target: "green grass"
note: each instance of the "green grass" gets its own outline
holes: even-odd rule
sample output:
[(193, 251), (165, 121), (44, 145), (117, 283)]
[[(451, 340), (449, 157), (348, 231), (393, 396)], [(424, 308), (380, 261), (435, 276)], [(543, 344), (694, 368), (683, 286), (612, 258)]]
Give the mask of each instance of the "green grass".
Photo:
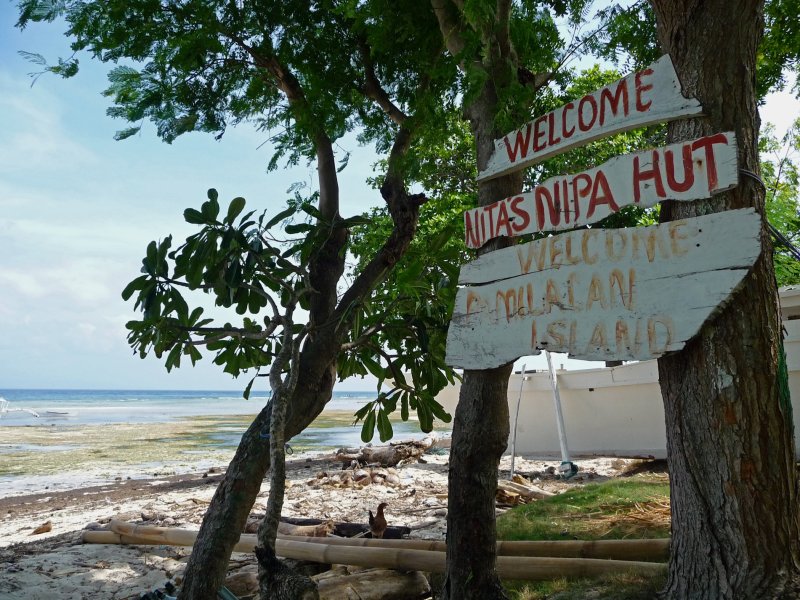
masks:
[[(578, 487), (554, 497), (519, 506), (498, 517), (497, 524), (498, 540), (628, 539), (661, 538), (669, 536), (669, 484), (665, 481), (642, 477), (635, 477)], [(560, 579), (543, 582), (503, 582), (511, 599), (518, 600), (582, 600), (591, 599), (618, 600), (652, 600), (664, 585), (665, 575), (645, 576), (630, 574), (621, 574), (598, 579)]]
[(647, 481), (636, 479), (616, 480), (579, 487), (553, 497), (517, 507), (500, 516), (497, 521), (498, 539), (505, 540), (611, 539), (661, 537), (669, 537), (669, 525), (666, 507), (669, 502), (669, 487), (667, 482)]
[(665, 575), (651, 576), (645, 576), (630, 574), (619, 574), (592, 580), (575, 580), (559, 579), (547, 582), (521, 583), (506, 588), (510, 598), (515, 600), (654, 600), (660, 590), (664, 587)]

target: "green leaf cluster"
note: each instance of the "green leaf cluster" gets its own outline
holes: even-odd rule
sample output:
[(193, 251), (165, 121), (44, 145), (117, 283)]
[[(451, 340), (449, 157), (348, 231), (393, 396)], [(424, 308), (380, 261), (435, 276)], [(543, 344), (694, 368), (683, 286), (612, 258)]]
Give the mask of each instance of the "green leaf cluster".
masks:
[[(214, 362), (233, 375), (268, 365), (281, 349), (277, 327), (280, 321), (278, 307), (286, 304), (304, 286), (308, 259), (327, 229), (326, 223), (294, 225), (287, 223), (280, 239), (274, 237), (274, 228), (299, 211), (294, 206), (268, 218), (266, 213), (256, 216), (254, 211), (244, 212), (246, 201), (240, 197), (232, 199), (223, 213), (216, 190), (211, 189), (199, 209), (187, 208), (184, 212), (185, 222), (198, 226), (198, 232), (186, 238), (183, 244), (172, 251), (172, 237), (150, 242), (142, 262), (141, 275), (128, 284), (122, 293), (123, 300), (134, 300), (134, 309), (142, 311), (142, 318), (128, 322), (128, 341), (141, 358), (153, 352), (159, 358), (165, 357), (166, 369), (180, 367), (182, 356), (188, 356), (193, 364), (201, 358), (200, 346), (214, 353)], [(193, 292), (213, 298), (215, 306), (235, 312), (237, 324), (227, 323), (214, 325), (213, 319), (204, 317), (205, 310), (195, 299)], [(303, 206), (305, 210), (314, 213), (313, 207)], [(292, 232), (303, 234), (295, 238)]]
[[(388, 115), (365, 94), (364, 57), (368, 56), (384, 88), (400, 109), (433, 123), (442, 106), (453, 103), (459, 91), (456, 63), (442, 51), (439, 28), (433, 18), (419, 18), (419, 3), (409, 0), (359, 2), (328, 0), (316, 3), (210, 0), (202, 2), (156, 2), (152, 0), (59, 0), (22, 0), (18, 27), (65, 18), (74, 52), (88, 52), (93, 58), (114, 64), (105, 94), (113, 103), (107, 114), (132, 124), (115, 135), (120, 140), (137, 133), (145, 120), (155, 123), (158, 135), (168, 143), (190, 131), (210, 132), (220, 138), (229, 126), (247, 120), (268, 133), (275, 151), (269, 167), (276, 168), (282, 156), (291, 164), (315, 157), (315, 138), (322, 133), (334, 141), (355, 128), (362, 140), (375, 143), (380, 153), (390, 146), (393, 132)], [(77, 58), (54, 69), (65, 77), (77, 71)], [(286, 91), (294, 82), (300, 85), (302, 94)], [(428, 86), (426, 94), (418, 93), (424, 79)]]

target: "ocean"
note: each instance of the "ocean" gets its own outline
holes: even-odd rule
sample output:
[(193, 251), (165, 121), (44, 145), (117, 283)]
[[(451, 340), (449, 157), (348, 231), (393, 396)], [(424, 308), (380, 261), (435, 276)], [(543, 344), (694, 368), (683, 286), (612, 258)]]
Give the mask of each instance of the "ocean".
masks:
[[(28, 409), (38, 413), (38, 417), (23, 411), (8, 412), (0, 416), (0, 456), (13, 448), (4, 444), (3, 428), (19, 426), (53, 426), (61, 429), (76, 426), (94, 426), (110, 424), (128, 424), (169, 423), (197, 417), (212, 417), (213, 426), (209, 426), (207, 436), (213, 445), (220, 448), (236, 448), (248, 422), (233, 415), (256, 415), (268, 401), (268, 394), (254, 392), (247, 401), (241, 396), (241, 392), (205, 390), (196, 391), (164, 390), (92, 390), (0, 389), (0, 397), (10, 402), (9, 409)], [(355, 425), (345, 415), (354, 413), (365, 404), (375, 398), (375, 393), (360, 391), (334, 391), (333, 396), (321, 417), (290, 442), (305, 450), (326, 449), (363, 444), (360, 437), (361, 423)], [(405, 422), (400, 420), (399, 411), (391, 416), (394, 433), (393, 440), (419, 439), (425, 436), (414, 417)], [(346, 414), (333, 421), (323, 418), (332, 410)], [(439, 430), (450, 428), (437, 420), (434, 426)], [(376, 432), (373, 443), (380, 443)]]
[[(248, 400), (244, 399), (240, 391), (199, 390), (195, 391), (156, 390), (0, 389), (0, 397), (10, 401), (10, 409), (28, 409), (39, 413), (39, 419), (26, 412), (8, 412), (0, 417), (0, 426), (48, 424), (52, 422), (75, 425), (166, 422), (184, 417), (220, 415), (256, 415), (268, 401), (269, 396), (265, 393), (253, 392)], [(334, 391), (332, 399), (325, 410), (355, 411), (366, 403), (374, 399), (376, 395), (370, 392), (344, 391)]]
[[(192, 472), (229, 462), (250, 421), (268, 401), (267, 393), (254, 393), (248, 401), (237, 391), (109, 390), (64, 390), (0, 389), (0, 398), (10, 401), (9, 408), (34, 410), (39, 417), (23, 411), (8, 412), (0, 416), (0, 487), (5, 495), (75, 488), (122, 478), (138, 478), (163, 472), (176, 473)], [(327, 452), (340, 447), (357, 447), (361, 445), (361, 423), (353, 425), (353, 413), (376, 396), (372, 393), (355, 391), (335, 391), (323, 415), (288, 443), (297, 452)], [(416, 420), (400, 421), (399, 411), (391, 418), (394, 431), (393, 442), (425, 437)], [(446, 436), (447, 425), (437, 421), (434, 427)], [(381, 444), (376, 431), (372, 444)]]

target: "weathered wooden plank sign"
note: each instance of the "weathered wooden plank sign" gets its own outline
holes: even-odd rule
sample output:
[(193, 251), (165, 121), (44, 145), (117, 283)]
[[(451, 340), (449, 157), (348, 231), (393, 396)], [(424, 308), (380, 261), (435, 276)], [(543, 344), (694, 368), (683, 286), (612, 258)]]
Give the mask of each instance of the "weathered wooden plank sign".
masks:
[(542, 116), (495, 141), (494, 151), (485, 169), (479, 173), (478, 180), (488, 179), (523, 168), (570, 149), (584, 145), (598, 138), (660, 122), (701, 114), (702, 108), (697, 100), (685, 98), (681, 93), (681, 87), (670, 57), (665, 55), (646, 68)]
[(643, 207), (651, 207), (663, 200), (691, 201), (704, 198), (736, 186), (738, 181), (737, 146), (734, 133), (727, 132), (674, 144), (666, 147), (616, 157), (595, 168), (576, 174), (550, 178), (529, 192), (506, 198), (489, 205), (464, 212), (466, 243), (469, 248), (478, 248), (491, 239), (501, 236), (511, 237), (536, 232), (569, 229), (599, 221), (626, 206), (633, 204)]
[(453, 316), (448, 333), (446, 363), (467, 369), (491, 369), (525, 355), (538, 354), (542, 349), (568, 353), (571, 357), (589, 360), (646, 360), (681, 349), (737, 287), (760, 253), (761, 218), (752, 208), (724, 212), (647, 227), (603, 230), (587, 229), (554, 236), (486, 254), (461, 268), (460, 284), (469, 284), (458, 292)]

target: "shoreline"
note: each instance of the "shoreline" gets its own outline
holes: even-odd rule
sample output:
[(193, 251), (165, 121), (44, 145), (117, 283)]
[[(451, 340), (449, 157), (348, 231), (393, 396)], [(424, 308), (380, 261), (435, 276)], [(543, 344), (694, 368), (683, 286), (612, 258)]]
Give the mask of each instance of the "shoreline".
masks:
[[(125, 481), (186, 474), (228, 467), (241, 437), (255, 415), (233, 415), (225, 414), (187, 417), (156, 423), (69, 424), (29, 425), (0, 428), (3, 434), (0, 444), (0, 482), (4, 497), (61, 491)], [(353, 414), (348, 410), (329, 410), (323, 412), (308, 429), (291, 440), (293, 451), (305, 457), (314, 457), (348, 445), (363, 445), (360, 439), (360, 425), (352, 428)], [(394, 441), (425, 437), (414, 420), (396, 428)], [(438, 429), (439, 434), (448, 432), (450, 427)]]

